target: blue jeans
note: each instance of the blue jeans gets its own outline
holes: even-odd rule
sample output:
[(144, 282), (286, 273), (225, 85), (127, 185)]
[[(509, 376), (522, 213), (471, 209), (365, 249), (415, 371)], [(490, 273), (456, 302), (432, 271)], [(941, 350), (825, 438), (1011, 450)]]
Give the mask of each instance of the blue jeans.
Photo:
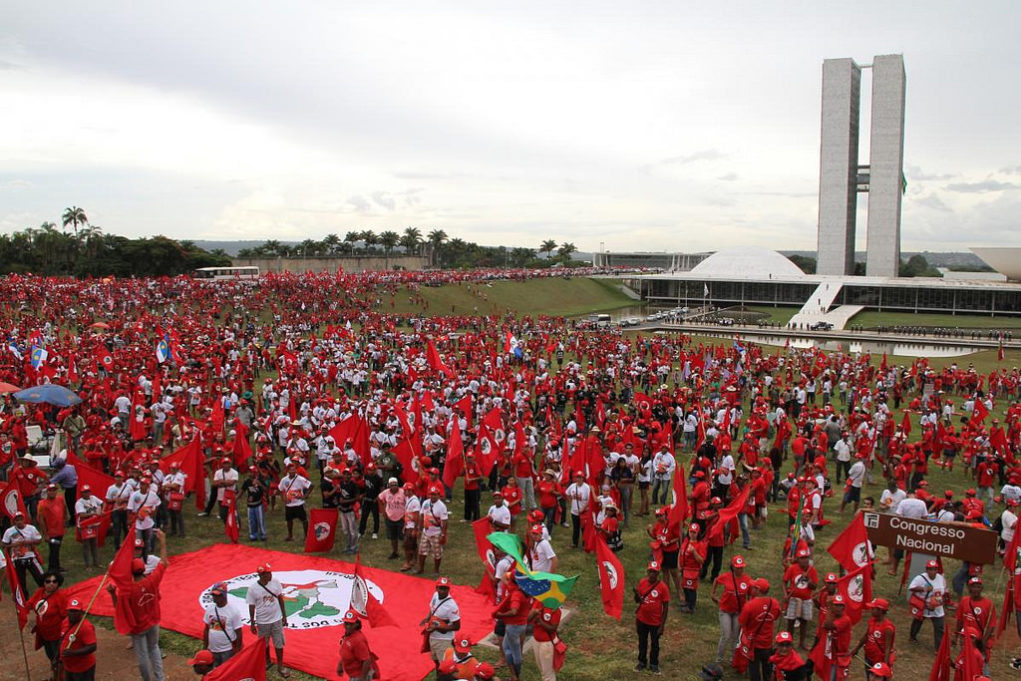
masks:
[(260, 540), (266, 540), (265, 510), (263, 505), (255, 506), (248, 506), (249, 537), (251, 541)]
[(505, 633), (503, 638), (502, 649), (508, 664), (519, 667), (522, 663), (522, 638), (526, 630), (526, 625), (506, 625)]
[(748, 528), (748, 514), (739, 514), (738, 517), (742, 538), (743, 548), (747, 550), (750, 546), (750, 536)]
[(159, 645), (159, 624), (154, 626), (139, 634), (131, 636), (138, 666), (142, 681), (164, 681), (162, 655)]
[(671, 483), (670, 479), (663, 480), (657, 477), (653, 483), (652, 500), (653, 505), (667, 504), (668, 502), (672, 502), (671, 493)]
[(518, 484), (522, 491), (522, 506), (524, 510), (531, 510), (537, 507), (534, 494), (534, 482), (532, 477), (517, 477)]

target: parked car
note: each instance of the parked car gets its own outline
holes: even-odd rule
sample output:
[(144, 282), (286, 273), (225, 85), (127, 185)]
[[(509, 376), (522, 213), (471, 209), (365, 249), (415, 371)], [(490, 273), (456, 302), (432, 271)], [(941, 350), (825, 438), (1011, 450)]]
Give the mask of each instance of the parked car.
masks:
[(810, 330), (817, 331), (827, 331), (831, 330), (835, 327), (832, 323), (823, 321), (819, 321), (812, 325), (811, 324)]

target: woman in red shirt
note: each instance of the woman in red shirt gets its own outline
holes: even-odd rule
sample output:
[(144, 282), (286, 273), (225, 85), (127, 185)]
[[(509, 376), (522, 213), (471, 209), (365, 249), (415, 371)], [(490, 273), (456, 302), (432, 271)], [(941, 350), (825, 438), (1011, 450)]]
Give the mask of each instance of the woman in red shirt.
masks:
[(553, 469), (548, 469), (544, 472), (543, 479), (538, 485), (537, 489), (539, 496), (539, 502), (543, 517), (543, 522), (551, 533), (555, 522), (555, 516), (558, 505), (558, 500), (562, 495), (562, 490), (556, 480), (556, 473)]
[(638, 659), (635, 671), (642, 671), (648, 667), (654, 673), (659, 673), (659, 640), (663, 633), (668, 614), (669, 592), (667, 585), (660, 580), (660, 565), (654, 561), (648, 564), (647, 577), (640, 580), (634, 589), (634, 599), (638, 606), (636, 613), (636, 626), (639, 644)]
[(338, 676), (347, 675), (351, 681), (367, 681), (371, 678), (378, 676), (378, 670), (375, 666), (375, 657), (369, 648), (368, 642), (361, 630), (361, 621), (354, 611), (348, 610), (343, 617), (344, 633), (339, 645), (340, 649), (340, 659), (337, 669)]
[(522, 647), (527, 625), (528, 616), (531, 608), (531, 598), (524, 593), (518, 586), (515, 580), (513, 570), (508, 570), (503, 576), (504, 595), (493, 614), (495, 618), (502, 620), (506, 626), (502, 647), (506, 661), (512, 670), (511, 681), (515, 681), (519, 678), (522, 664)]
[(522, 491), (517, 482), (516, 477), (510, 477), (502, 490), (503, 496), (511, 515), (511, 522), (510, 529), (514, 531), (517, 516), (520, 515), (522, 508)]
[(679, 557), (683, 592), (685, 603), (681, 608), (682, 612), (690, 613), (694, 611), (696, 605), (700, 571), (706, 555), (706, 543), (698, 538), (700, 527), (697, 523), (693, 523), (689, 526), (687, 535), (680, 544)]
[(678, 557), (680, 538), (678, 534), (679, 529), (671, 526), (669, 520), (670, 507), (662, 507), (656, 510), (656, 524), (647, 527), (647, 532), (652, 539), (655, 546), (660, 553), (659, 559), (665, 581), (678, 593), (680, 592), (680, 578), (678, 570)]
[(42, 584), (28, 601), (27, 605), (34, 617), (35, 649), (43, 648), (51, 664), (52, 668), (56, 669), (61, 638), (63, 621), (65, 616), (65, 592), (59, 589), (64, 580), (56, 571), (48, 571), (42, 575)]
[[(745, 563), (741, 555), (735, 555), (731, 560), (731, 570), (715, 579), (710, 596), (712, 601), (718, 605), (718, 614), (721, 627), (721, 635), (717, 651), (717, 665), (730, 660), (726, 657), (734, 648), (734, 644), (739, 632), (738, 617), (744, 605), (748, 599), (748, 588), (752, 580), (745, 575)], [(721, 587), (723, 591), (718, 597), (717, 592)]]
[(867, 604), (867, 607), (871, 608), (872, 615), (867, 624), (867, 629), (858, 643), (851, 652), (851, 657), (855, 657), (860, 649), (864, 646), (865, 658), (869, 667), (873, 666), (877, 663), (883, 663), (891, 667), (895, 659), (894, 648), (896, 627), (887, 617), (889, 606), (888, 600), (881, 598), (877, 598)]

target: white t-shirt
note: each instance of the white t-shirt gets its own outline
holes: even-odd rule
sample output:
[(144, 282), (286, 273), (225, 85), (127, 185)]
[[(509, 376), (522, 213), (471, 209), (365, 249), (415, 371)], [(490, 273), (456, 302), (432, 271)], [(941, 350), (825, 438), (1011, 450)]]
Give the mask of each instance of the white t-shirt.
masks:
[(1004, 511), (1001, 516), (1002, 524), (1001, 537), (1005, 544), (1009, 545), (1013, 539), (1015, 533), (1018, 516), (1013, 512), (1008, 509)]
[(895, 510), (900, 502), (906, 497), (906, 492), (899, 488), (891, 492), (889, 489), (883, 491), (880, 498), (880, 508), (883, 509)]
[(209, 626), (208, 641), (208, 649), (215, 654), (229, 651), (233, 648), (233, 641), (238, 637), (237, 630), (243, 626), (243, 622), (240, 611), (229, 603), (221, 608), (214, 603), (206, 606), (203, 618), (204, 623)]
[[(146, 530), (151, 529), (154, 525), (154, 520), (153, 516), (157, 507), (161, 504), (159, 497), (150, 486), (149, 490), (145, 493), (138, 491), (133, 493), (128, 503), (128, 510), (136, 514), (135, 527), (138, 530)], [(142, 508), (146, 508), (150, 511), (145, 514), (139, 512)]]
[(717, 479), (720, 485), (729, 485), (733, 482), (734, 462), (732, 455), (728, 454), (724, 456), (718, 471)]
[(849, 469), (847, 476), (850, 481), (852, 487), (861, 489), (866, 471), (865, 463), (859, 459)]
[(284, 495), (286, 507), (296, 507), (304, 505), (306, 492), (311, 486), (310, 481), (302, 476), (296, 474), (293, 478), (286, 476), (279, 481), (278, 486), (279, 491)]
[[(452, 597), (449, 596), (441, 602), (439, 596), (434, 592), (429, 605), (429, 609), (432, 614), (432, 618), (443, 620), (448, 624), (461, 620), (460, 619), (459, 607)], [(438, 631), (433, 631), (430, 635), (430, 640), (452, 640), (455, 632), (451, 631), (442, 632)]]
[(245, 601), (250, 606), (255, 606), (255, 623), (261, 625), (271, 624), (282, 619), (278, 598), (282, 593), (284, 587), (275, 579), (271, 578), (264, 586), (257, 581), (253, 582), (248, 588)]
[(591, 488), (588, 484), (583, 482), (583, 484), (573, 483), (567, 488), (565, 497), (569, 500), (569, 512), (573, 515), (580, 515), (588, 509), (591, 496)]
[(503, 524), (505, 530), (510, 525), (511, 517), (509, 509), (505, 504), (498, 507), (494, 505), (490, 506), (487, 512), (487, 515), (493, 522)]
[(548, 540), (543, 540), (534, 544), (530, 552), (532, 570), (539, 572), (549, 572), (552, 566), (552, 560), (556, 555)]
[(419, 513), (421, 509), (421, 503), (417, 496), (412, 496), (406, 500), (405, 511), (405, 529), (414, 529), (417, 523), (411, 518), (411, 514)]
[(916, 498), (905, 498), (895, 507), (895, 514), (910, 518), (919, 519), (926, 517), (928, 510), (924, 501)]
[[(930, 596), (938, 597), (942, 604), (942, 597), (946, 590), (946, 583), (943, 575), (937, 574), (931, 581), (926, 573), (922, 573), (913, 578), (909, 585), (909, 591), (919, 588), (926, 590), (919, 594), (928, 602)], [(927, 608), (923, 611), (923, 617), (931, 617), (940, 618), (944, 616), (944, 609), (941, 603), (935, 608), (931, 610)]]
[(438, 536), (442, 534), (442, 521), (448, 520), (448, 512), (443, 500), (438, 500), (434, 503), (430, 500), (426, 500), (421, 507), (421, 513), (423, 520), (423, 534), (430, 536)]
[(78, 514), (85, 514), (96, 513), (103, 507), (103, 501), (94, 495), (92, 495), (87, 499), (83, 497), (77, 500), (75, 507), (75, 512)]
[(32, 547), (23, 542), (42, 542), (42, 537), (37, 528), (27, 523), (26, 526), (20, 530), (14, 526), (9, 527), (3, 534), (2, 541), (5, 544), (12, 544), (11, 554), (14, 559), (32, 555)]
[(227, 482), (231, 483), (229, 486), (217, 488), (217, 501), (222, 504), (224, 501), (224, 494), (227, 489), (237, 492), (238, 471), (232, 468), (225, 472), (222, 468), (216, 470), (213, 477), (213, 482)]
[(843, 439), (839, 439), (834, 443), (833, 448), (836, 453), (836, 461), (849, 462), (851, 459), (850, 452), (850, 448), (847, 442)]

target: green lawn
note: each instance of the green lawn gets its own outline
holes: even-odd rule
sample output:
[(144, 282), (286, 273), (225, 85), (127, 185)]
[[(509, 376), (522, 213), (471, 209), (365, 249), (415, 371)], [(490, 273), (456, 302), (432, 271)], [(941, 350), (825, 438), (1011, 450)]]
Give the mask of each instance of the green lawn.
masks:
[(768, 316), (762, 321), (766, 321), (786, 325), (797, 312), (801, 308), (795, 307), (750, 306), (746, 306), (748, 310), (765, 314)]
[(970, 329), (1021, 329), (1021, 317), (1015, 317), (972, 315), (958, 314), (960, 315), (940, 314), (863, 311), (851, 318), (850, 324), (860, 325), (866, 328), (881, 326), (919, 326)]

